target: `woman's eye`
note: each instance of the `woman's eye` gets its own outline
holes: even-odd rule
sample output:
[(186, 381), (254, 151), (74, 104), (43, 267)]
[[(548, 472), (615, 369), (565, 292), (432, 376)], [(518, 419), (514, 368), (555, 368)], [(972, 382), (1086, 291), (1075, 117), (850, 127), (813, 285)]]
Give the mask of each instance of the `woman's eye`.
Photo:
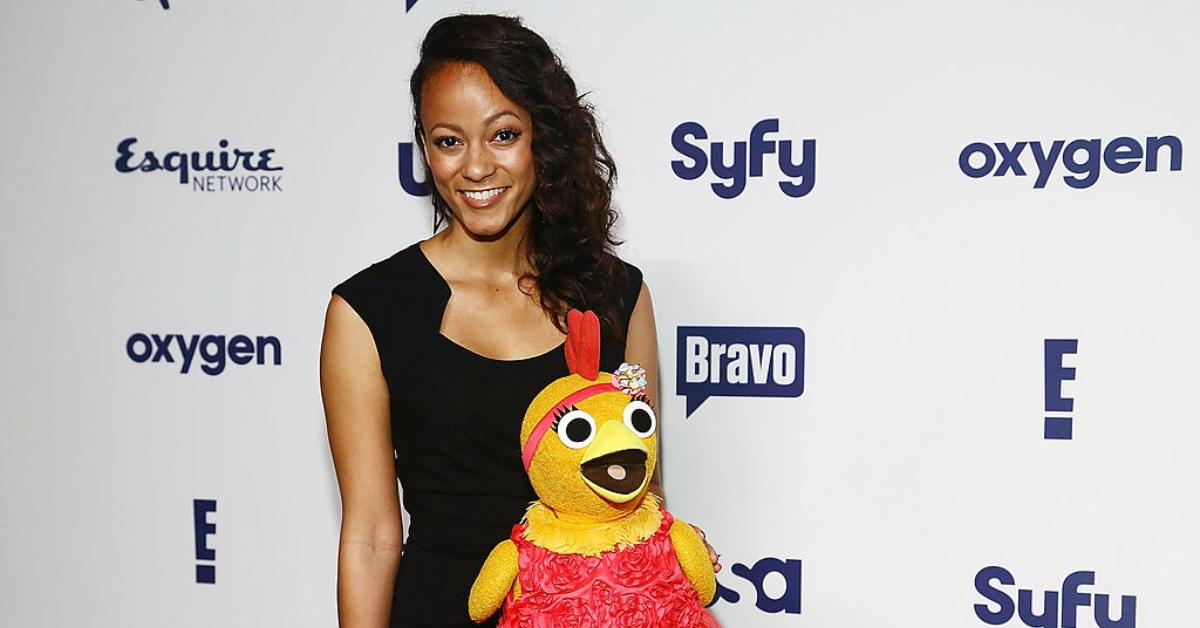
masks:
[(443, 136), (435, 139), (433, 143), (437, 146), (443, 148), (451, 148), (456, 145), (458, 142), (457, 138), (450, 136)]
[(497, 132), (495, 138), (502, 143), (508, 143), (516, 140), (520, 135), (520, 133), (511, 129), (504, 129)]

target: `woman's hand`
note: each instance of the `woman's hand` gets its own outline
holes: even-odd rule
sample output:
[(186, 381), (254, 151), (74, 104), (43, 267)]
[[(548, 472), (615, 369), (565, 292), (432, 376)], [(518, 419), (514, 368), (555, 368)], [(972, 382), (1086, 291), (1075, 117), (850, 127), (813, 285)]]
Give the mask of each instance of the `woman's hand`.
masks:
[(718, 573), (721, 571), (722, 567), (719, 561), (720, 555), (716, 553), (715, 549), (710, 545), (706, 539), (706, 536), (703, 530), (697, 526), (693, 525), (691, 527), (694, 529), (704, 543), (709, 555), (710, 560), (713, 566), (714, 573)]

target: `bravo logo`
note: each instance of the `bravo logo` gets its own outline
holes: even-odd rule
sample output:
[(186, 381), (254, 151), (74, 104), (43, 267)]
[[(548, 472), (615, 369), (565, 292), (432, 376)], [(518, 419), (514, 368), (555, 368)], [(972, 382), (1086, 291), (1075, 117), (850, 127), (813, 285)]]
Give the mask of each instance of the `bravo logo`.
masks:
[(1060, 160), (1067, 173), (1061, 178), (1070, 188), (1081, 189), (1090, 187), (1097, 182), (1103, 168), (1118, 174), (1127, 174), (1141, 168), (1148, 172), (1158, 171), (1160, 162), (1165, 162), (1170, 171), (1182, 170), (1182, 141), (1174, 135), (1147, 137), (1144, 144), (1133, 137), (1118, 137), (1105, 144), (1099, 139), (1054, 140), (1048, 146), (1039, 141), (998, 142), (994, 144), (975, 142), (968, 145), (960, 152), (958, 163), (961, 171), (970, 178), (1014, 176), (1028, 176), (1029, 159), (1022, 161), (1022, 155), (1031, 155), (1036, 178), (1033, 183), (1033, 189), (1041, 189), (1046, 186)]
[[(802, 561), (793, 559), (784, 560), (767, 556), (749, 567), (741, 563), (734, 563), (730, 570), (732, 574), (753, 586), (755, 605), (759, 610), (769, 613), (801, 614)], [(735, 604), (740, 602), (742, 596), (739, 592), (724, 586), (718, 581), (717, 586), (717, 600)]]
[(677, 366), (676, 393), (686, 397), (686, 416), (690, 416), (707, 398), (714, 396), (745, 397), (798, 397), (803, 393), (805, 335), (802, 329), (794, 327), (678, 327), (677, 332)]
[[(975, 578), (975, 590), (987, 600), (988, 604), (975, 604), (974, 609), (978, 618), (988, 625), (1006, 625), (1016, 616), (1022, 625), (1034, 628), (1072, 628), (1089, 626), (1086, 616), (1091, 614), (1098, 628), (1136, 628), (1136, 596), (1120, 595), (1120, 609), (1116, 619), (1111, 616), (1112, 597), (1108, 594), (1084, 592), (1080, 589), (1095, 585), (1095, 573), (1090, 571), (1077, 571), (1066, 576), (1059, 591), (1045, 591), (1039, 603), (1040, 612), (1034, 608), (1035, 591), (1028, 589), (1017, 589), (1015, 603), (1012, 594), (999, 587), (1014, 587), (1015, 579), (1007, 569), (997, 566), (989, 566), (979, 571)], [(1080, 620), (1081, 613), (1086, 619)]]
[(201, 359), (200, 370), (213, 377), (225, 371), (228, 361), (238, 365), (246, 365), (253, 362), (259, 365), (265, 365), (269, 354), (275, 366), (281, 365), (281, 342), (276, 336), (257, 336), (254, 340), (244, 335), (235, 335), (227, 340), (225, 335), (203, 335), (193, 334), (189, 339), (180, 334), (155, 334), (133, 333), (126, 342), (127, 356), (136, 363), (155, 362), (176, 363), (175, 356), (172, 352), (172, 346), (179, 349), (180, 374), (188, 373), (196, 356)]
[(789, 197), (800, 198), (811, 192), (815, 183), (816, 154), (816, 139), (802, 139), (797, 163), (793, 140), (769, 140), (766, 135), (779, 133), (779, 119), (769, 118), (757, 122), (750, 130), (748, 141), (733, 141), (731, 150), (726, 142), (720, 141), (707, 142), (707, 149), (701, 142), (709, 140), (708, 130), (698, 122), (684, 122), (675, 128), (671, 137), (671, 145), (684, 159), (671, 161), (671, 168), (677, 176), (686, 180), (698, 179), (710, 170), (720, 181), (711, 183), (710, 187), (717, 196), (724, 199), (736, 198), (743, 192), (749, 178), (763, 177), (765, 157), (771, 154), (777, 155), (778, 169), (785, 178), (777, 183), (781, 191)]

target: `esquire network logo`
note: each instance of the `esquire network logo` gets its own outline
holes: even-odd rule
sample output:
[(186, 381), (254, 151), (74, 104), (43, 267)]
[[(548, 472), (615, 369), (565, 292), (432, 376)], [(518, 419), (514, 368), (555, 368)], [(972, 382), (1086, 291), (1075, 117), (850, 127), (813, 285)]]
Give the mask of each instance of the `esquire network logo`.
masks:
[[(1136, 628), (1136, 596), (1121, 595), (1119, 613), (1115, 619), (1111, 615), (1112, 596), (1108, 594), (1083, 592), (1080, 588), (1095, 585), (1095, 571), (1077, 571), (1065, 576), (1060, 591), (1046, 591), (1037, 605), (1041, 607), (1040, 613), (1034, 609), (1035, 590), (1018, 588), (1015, 599), (1005, 588), (1016, 586), (1014, 576), (1009, 570), (999, 566), (989, 566), (980, 570), (975, 577), (975, 590), (988, 602), (974, 605), (975, 615), (987, 625), (1007, 625), (1016, 617), (1022, 625), (1034, 628), (1083, 628), (1091, 625), (1086, 619), (1089, 605), (1096, 626), (1100, 628)], [(1080, 621), (1081, 614), (1086, 618)]]
[(745, 397), (798, 397), (803, 393), (805, 336), (802, 329), (794, 327), (677, 327), (677, 362), (676, 393), (686, 397), (686, 416), (690, 416), (708, 398), (714, 396)]
[(219, 150), (193, 151), (188, 152), (172, 150), (159, 155), (152, 150), (135, 149), (138, 139), (133, 136), (118, 142), (115, 169), (121, 173), (143, 172), (148, 173), (160, 171), (173, 174), (181, 185), (191, 185), (192, 191), (205, 192), (243, 191), (248, 192), (282, 192), (281, 181), (282, 175), (266, 173), (282, 171), (283, 167), (273, 163), (275, 149), (271, 148), (256, 151), (231, 148), (228, 140), (222, 138), (218, 143)]
[[(225, 335), (203, 335), (193, 334), (190, 338), (180, 334), (147, 334), (138, 332), (131, 335), (127, 340), (126, 349), (128, 357), (136, 363), (154, 362), (177, 363), (181, 374), (188, 374), (196, 358), (200, 358), (200, 369), (208, 375), (215, 376), (224, 372), (230, 361), (235, 365), (266, 365), (270, 356), (271, 364), (277, 366), (281, 364), (281, 342), (276, 336), (256, 336), (253, 340), (245, 335), (235, 335), (227, 339)], [(178, 349), (179, 362), (173, 349)]]
[[(734, 562), (730, 569), (731, 574), (754, 586), (754, 603), (757, 608), (768, 613), (801, 614), (802, 561), (793, 559), (784, 560), (768, 556), (758, 561), (752, 566)], [(741, 602), (742, 594), (735, 590), (726, 587), (718, 581), (717, 588), (717, 600), (735, 604)]]
[(962, 173), (971, 178), (1015, 176), (1020, 177), (1028, 176), (1030, 165), (1035, 176), (1033, 189), (1042, 189), (1047, 185), (1060, 161), (1067, 173), (1061, 177), (1066, 185), (1075, 189), (1089, 188), (1097, 182), (1103, 169), (1118, 174), (1126, 174), (1142, 168), (1147, 172), (1155, 172), (1163, 162), (1170, 171), (1182, 170), (1183, 143), (1176, 135), (1146, 137), (1144, 144), (1135, 138), (1123, 136), (1113, 139), (1106, 144), (1100, 139), (1055, 140), (1046, 145), (1039, 141), (998, 142), (994, 143), (976, 142), (967, 145), (959, 154), (958, 163)]
[(768, 140), (766, 135), (779, 133), (779, 119), (769, 118), (756, 122), (750, 130), (748, 140), (729, 143), (722, 141), (709, 141), (708, 131), (702, 124), (692, 121), (682, 123), (675, 128), (671, 136), (671, 146), (685, 159), (673, 160), (670, 165), (676, 176), (686, 180), (696, 180), (710, 170), (720, 181), (709, 184), (715, 195), (724, 199), (736, 198), (744, 191), (749, 178), (764, 177), (764, 164), (767, 155), (775, 154), (778, 169), (784, 178), (776, 184), (787, 197), (799, 198), (809, 194), (815, 184), (816, 154), (816, 139), (805, 139), (799, 142), (799, 152), (791, 139)]

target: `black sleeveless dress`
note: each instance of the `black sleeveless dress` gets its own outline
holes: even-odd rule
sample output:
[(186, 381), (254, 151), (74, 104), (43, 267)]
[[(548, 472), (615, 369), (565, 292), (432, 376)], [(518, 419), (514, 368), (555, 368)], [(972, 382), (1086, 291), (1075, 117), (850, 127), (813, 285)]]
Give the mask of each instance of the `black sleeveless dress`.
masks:
[[(543, 355), (512, 361), (489, 359), (454, 343), (439, 333), (443, 313), (450, 296), (449, 287), (416, 243), (359, 272), (333, 288), (364, 321), (372, 333), (389, 390), (393, 444), (397, 454), (396, 467), (410, 524), (395, 587), (391, 627), (473, 627), (467, 612), (468, 591), (489, 551), (509, 534), (535, 496), (524, 471), (519, 450), (519, 430), (527, 405), (547, 383), (568, 374), (561, 344)], [(643, 279), (640, 269), (625, 263), (628, 278), (623, 301), (623, 325), (627, 326)], [(611, 372), (624, 360), (624, 346), (602, 340), (601, 369)]]

